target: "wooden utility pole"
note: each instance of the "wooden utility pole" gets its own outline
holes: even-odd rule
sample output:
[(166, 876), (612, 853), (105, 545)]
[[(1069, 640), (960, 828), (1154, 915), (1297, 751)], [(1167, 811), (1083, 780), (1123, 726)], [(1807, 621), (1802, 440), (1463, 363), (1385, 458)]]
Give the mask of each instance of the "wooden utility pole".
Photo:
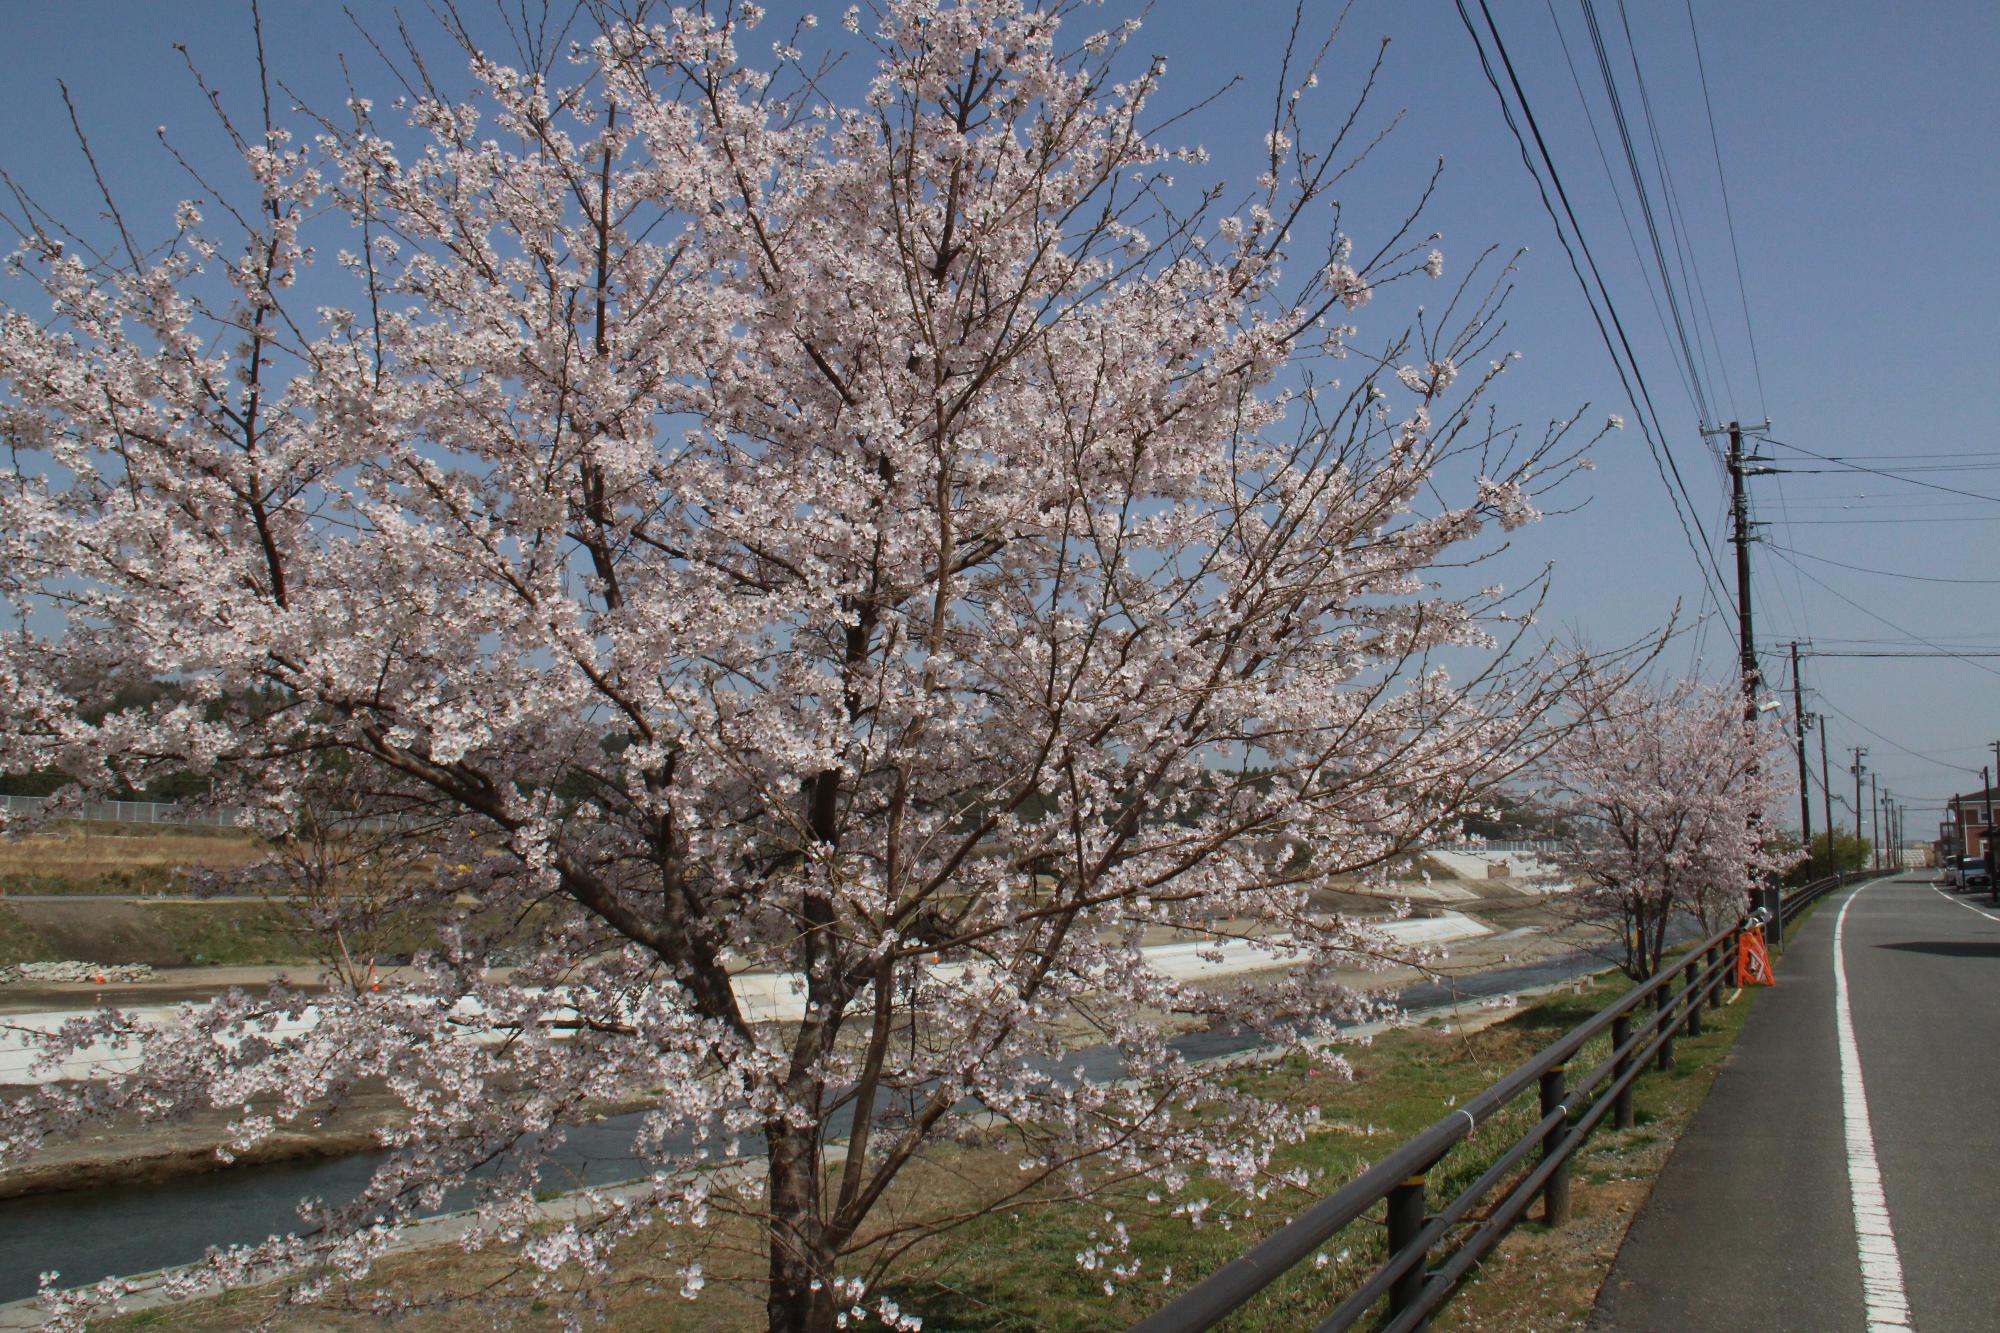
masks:
[(1839, 870), (1835, 860), (1834, 839), (1835, 828), (1831, 802), (1830, 774), (1827, 750), (1827, 727), (1825, 717), (1820, 717), (1818, 729), (1822, 774), (1823, 807), (1826, 833), (1829, 844), (1829, 873)]
[(1882, 868), (1882, 852), (1880, 834), (1880, 798), (1877, 774), (1870, 773), (1869, 783), (1871, 806), (1871, 822), (1874, 868), (1878, 870)]
[(1810, 818), (1810, 801), (1806, 739), (1808, 716), (1803, 708), (1803, 701), (1798, 640), (1790, 642), (1790, 655), (1794, 688), (1794, 709), (1802, 838), (1802, 844), (1810, 858), (1813, 836)]
[(1865, 839), (1864, 808), (1861, 802), (1862, 776), (1865, 770), (1862, 760), (1868, 750), (1863, 747), (1855, 746), (1853, 750), (1854, 761), (1851, 770), (1855, 779), (1855, 796), (1854, 809), (1857, 839)]
[[(1745, 477), (1770, 470), (1745, 468), (1748, 462), (1765, 460), (1746, 457), (1743, 451), (1743, 427), (1733, 420), (1726, 428), (1729, 439), (1727, 467), (1731, 480), (1732, 543), (1735, 547), (1736, 564), (1739, 655), (1745, 731), (1755, 731), (1759, 712), (1756, 696), (1761, 677), (1755, 645), (1749, 545), (1751, 538)], [(1749, 890), (1753, 906), (1760, 902), (1769, 910), (1768, 939), (1775, 947), (1783, 943), (1783, 927), (1778, 888), (1773, 877), (1768, 876)], [(1753, 811), (1749, 816), (1753, 838), (1762, 813)], [(1755, 429), (1769, 429), (1769, 421)], [(1718, 433), (1704, 429), (1704, 435)]]
[(1749, 545), (1750, 539), (1741, 425), (1733, 421), (1728, 425), (1729, 445), (1727, 464), (1732, 490), (1732, 533), (1730, 539), (1735, 548), (1740, 670), (1746, 723), (1755, 725), (1756, 717), (1756, 692), (1760, 675), (1755, 648)]

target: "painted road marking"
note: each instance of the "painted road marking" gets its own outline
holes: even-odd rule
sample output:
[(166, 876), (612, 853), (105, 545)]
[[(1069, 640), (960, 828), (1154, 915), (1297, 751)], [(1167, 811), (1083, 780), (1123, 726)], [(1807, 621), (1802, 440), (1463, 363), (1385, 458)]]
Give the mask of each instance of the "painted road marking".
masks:
[(1836, 1013), (1843, 1091), (1843, 1108), (1848, 1170), (1868, 1329), (1908, 1329), (1913, 1327), (1903, 1283), (1903, 1274), (1874, 1145), (1859, 1050), (1852, 1019), (1844, 960), (1844, 924), (1849, 909), (1868, 885), (1850, 895), (1837, 916), (1833, 943)]
[(1929, 886), (1942, 897), (1949, 901), (1974, 912), (1991, 921), (2000, 922), (2000, 917), (1974, 906), (1967, 902), (1944, 891), (1933, 884)]

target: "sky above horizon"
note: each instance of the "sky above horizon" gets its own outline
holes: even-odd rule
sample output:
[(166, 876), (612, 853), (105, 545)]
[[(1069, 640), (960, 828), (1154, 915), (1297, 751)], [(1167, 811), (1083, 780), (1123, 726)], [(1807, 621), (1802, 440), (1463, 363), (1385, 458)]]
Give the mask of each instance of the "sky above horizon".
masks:
[[(1681, 299), (1712, 425), (1770, 420), (1769, 475), (1752, 479), (1757, 639), (1768, 681), (1789, 693), (1788, 641), (1806, 644), (1807, 709), (1827, 716), (1833, 791), (1851, 803), (1850, 748), (1906, 806), (1909, 835), (1932, 834), (1945, 796), (1973, 789), (2000, 733), (2000, 563), (1981, 552), (2000, 538), (2000, 376), (2000, 266), (1986, 252), (1999, 217), (2000, 6), (1945, 0), (1910, 11), (1853, 0), (1735, 6), (1700, 0), (1596, 8)], [(1344, 224), (1360, 248), (1401, 221), (1440, 155), (1446, 170), (1426, 217), (1455, 273), (1487, 247), (1524, 248), (1501, 347), (1522, 353), (1500, 394), (1508, 416), (1532, 426), (1578, 409), (1634, 415), (1457, 9), (1444, 1), (1356, 0), (1321, 82), (1336, 105), (1357, 91), (1383, 37), (1391, 42), (1361, 129), (1394, 131), (1343, 192)], [(0, 118), (13, 129), (0, 166), (59, 214), (89, 214), (99, 207), (56, 86), (65, 80), (120, 203), (161, 223), (188, 188), (153, 136), (159, 124), (196, 141), (211, 125), (175, 42), (245, 111), (256, 88), (247, 4), (166, 5), (100, 0), (84, 24), (71, 6), (14, 6), (0, 60)], [(1492, 6), (1501, 35), (1625, 328), (1720, 572), (1733, 584), (1725, 477), (1685, 380), (1578, 0)], [(1643, 439), (1630, 427), (1595, 451), (1596, 469), (1562, 497), (1573, 508), (1521, 534), (1506, 558), (1510, 582), (1553, 562), (1545, 624), (1603, 647), (1640, 638), (1679, 608), (1690, 628), (1670, 646), (1662, 668), (1729, 680), (1736, 670), (1733, 616), (1719, 616)], [(1203, 143), (1234, 181), (1250, 177), (1293, 5), (1279, 0), (1158, 0), (1133, 48), (1168, 60), (1163, 107), (1193, 106), (1240, 74), (1241, 82), (1163, 137)], [(343, 52), (358, 86), (385, 105), (396, 90), (339, 6), (268, 4), (263, 19), (273, 72), (310, 101), (338, 103)], [(773, 39), (810, 7), (832, 28), (844, 4), (810, 5), (770, 3)], [(506, 34), (487, 4), (464, 4), (475, 33), (505, 57)], [(371, 25), (394, 25), (390, 5), (352, 6)], [(1100, 13), (1107, 27), (1140, 8), (1111, 2)], [(1813, 824), (1822, 823), (1815, 736)], [(1834, 656), (1946, 651), (1980, 656)]]

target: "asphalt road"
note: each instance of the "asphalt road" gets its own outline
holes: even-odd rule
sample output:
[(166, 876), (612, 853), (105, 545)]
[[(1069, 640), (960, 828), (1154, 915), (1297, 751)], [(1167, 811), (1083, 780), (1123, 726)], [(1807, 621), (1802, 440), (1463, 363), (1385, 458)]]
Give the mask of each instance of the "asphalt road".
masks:
[[(1917, 872), (1831, 895), (1795, 934), (1778, 966), (1779, 986), (1761, 996), (1713, 1089), (1635, 1221), (1598, 1301), (1591, 1328), (1629, 1333), (1675, 1330), (1797, 1330), (1801, 1333), (1912, 1327), (1934, 1333), (2000, 1329), (2000, 1258), (1993, 1249), (2000, 1218), (2000, 908), (1932, 888), (1930, 872)], [(1880, 1220), (1858, 1216), (1851, 1170), (1872, 1143), (1908, 1315), (1885, 1292)], [(1865, 1134), (1847, 1125), (1857, 1098), (1844, 1072), (1836, 1017), (1835, 936), (1845, 907), (1843, 954), (1856, 1060), (1865, 1090)], [(1863, 1231), (1876, 1295), (1872, 1307), (1864, 1295)]]

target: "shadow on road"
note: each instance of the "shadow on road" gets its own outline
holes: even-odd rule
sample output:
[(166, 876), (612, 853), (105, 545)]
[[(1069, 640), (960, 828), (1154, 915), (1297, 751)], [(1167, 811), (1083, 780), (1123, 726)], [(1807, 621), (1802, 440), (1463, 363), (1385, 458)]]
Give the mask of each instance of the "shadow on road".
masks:
[(1911, 941), (1877, 945), (1876, 948), (1951, 957), (2000, 958), (2000, 942), (1950, 941)]

